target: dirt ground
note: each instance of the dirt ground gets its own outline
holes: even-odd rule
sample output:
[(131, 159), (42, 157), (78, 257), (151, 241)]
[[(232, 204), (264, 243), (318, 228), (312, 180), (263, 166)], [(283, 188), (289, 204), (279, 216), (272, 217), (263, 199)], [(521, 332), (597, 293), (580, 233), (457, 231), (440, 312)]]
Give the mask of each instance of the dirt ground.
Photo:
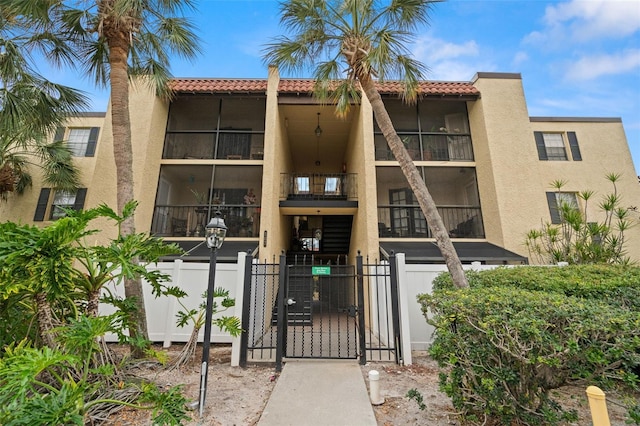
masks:
[[(369, 370), (377, 370), (380, 374), (380, 392), (385, 402), (373, 408), (379, 426), (410, 426), (417, 425), (442, 426), (461, 425), (448, 398), (438, 390), (438, 369), (436, 363), (424, 352), (413, 352), (413, 365), (401, 366), (390, 363), (371, 363), (361, 367), (367, 387)], [(256, 425), (278, 378), (273, 365), (251, 365), (244, 369), (230, 366), (231, 346), (212, 346), (210, 354), (211, 366), (209, 370), (205, 414), (203, 419), (198, 418), (197, 412), (192, 413), (193, 420), (186, 425), (233, 426)], [(168, 371), (156, 363), (142, 363), (137, 375), (153, 380), (160, 385), (168, 387), (183, 384), (186, 396), (194, 401), (198, 399), (200, 351), (193, 363), (179, 370)], [(579, 421), (566, 426), (583, 426), (592, 424), (584, 389), (561, 388), (556, 394), (560, 399), (579, 411)], [(150, 413), (124, 409), (110, 418), (106, 425), (151, 425)], [(625, 408), (609, 403), (609, 415), (612, 426), (624, 425)], [(406, 395), (410, 389), (418, 390), (427, 408), (421, 411), (415, 400), (410, 400)], [(180, 347), (174, 346), (167, 351), (170, 357), (178, 353)]]

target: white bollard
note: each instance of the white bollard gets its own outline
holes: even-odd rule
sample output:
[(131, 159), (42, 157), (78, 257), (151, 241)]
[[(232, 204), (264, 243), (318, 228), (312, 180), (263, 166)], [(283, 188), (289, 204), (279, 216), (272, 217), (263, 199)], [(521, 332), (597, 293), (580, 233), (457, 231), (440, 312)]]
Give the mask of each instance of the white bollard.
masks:
[(380, 385), (379, 380), (380, 376), (378, 370), (369, 370), (370, 393), (370, 397), (372, 405), (380, 405), (384, 403), (384, 399), (380, 395)]

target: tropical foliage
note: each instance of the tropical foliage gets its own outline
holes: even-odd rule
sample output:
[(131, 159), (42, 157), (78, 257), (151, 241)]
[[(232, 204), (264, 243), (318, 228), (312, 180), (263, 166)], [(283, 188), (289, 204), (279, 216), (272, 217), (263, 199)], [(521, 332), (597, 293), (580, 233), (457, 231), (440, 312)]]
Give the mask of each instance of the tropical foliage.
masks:
[[(54, 50), (73, 51), (75, 64), (99, 85), (108, 85), (111, 90), (111, 120), (117, 183), (117, 211), (122, 213), (126, 203), (134, 199), (131, 130), (129, 108), (129, 80), (136, 77), (136, 82), (151, 85), (159, 95), (170, 96), (170, 88), (168, 84), (170, 59), (180, 56), (191, 58), (198, 52), (198, 41), (188, 20), (181, 16), (182, 12), (192, 8), (192, 0), (100, 0), (77, 2), (70, 2), (42, 0), (6, 0), (2, 7), (21, 21), (24, 29), (35, 37), (46, 37), (50, 34), (60, 37), (62, 41)], [(142, 286), (140, 280), (126, 278), (125, 283), (126, 297), (136, 302), (135, 319), (136, 327), (130, 331), (144, 340), (148, 338), (145, 309), (142, 299)], [(121, 223), (122, 235), (135, 235), (135, 221), (132, 214)], [(47, 59), (57, 60), (59, 55), (48, 55)], [(135, 351), (140, 357), (143, 352)]]
[(55, 34), (31, 34), (24, 31), (24, 22), (3, 4), (0, 14), (0, 130), (0, 200), (5, 202), (11, 193), (21, 194), (31, 186), (33, 170), (40, 169), (45, 183), (55, 188), (72, 190), (78, 187), (78, 173), (73, 165), (71, 153), (62, 141), (47, 142), (47, 138), (68, 116), (86, 107), (86, 99), (82, 93), (73, 89), (53, 82), (40, 75), (33, 65), (34, 56), (47, 55), (56, 61), (69, 61), (73, 54)]
[(281, 23), (292, 35), (278, 37), (266, 46), (264, 58), (267, 65), (274, 65), (286, 71), (297, 72), (311, 70), (315, 79), (314, 94), (319, 100), (335, 104), (337, 115), (346, 114), (352, 103), (360, 101), (360, 91), (364, 92), (372, 107), (375, 119), (412, 190), (430, 227), (456, 285), (462, 288), (468, 286), (461, 264), (431, 195), (427, 187), (395, 129), (376, 88), (376, 81), (398, 78), (403, 86), (402, 96), (406, 102), (417, 101), (419, 83), (423, 78), (425, 67), (410, 57), (407, 46), (413, 39), (416, 30), (427, 23), (432, 1), (397, 0), (384, 2), (369, 0), (287, 0), (281, 4)]
[(427, 321), (437, 329), (430, 353), (442, 368), (440, 375), (440, 388), (451, 397), (454, 405), (471, 424), (499, 424), (554, 425), (575, 421), (575, 412), (555, 402), (553, 390), (569, 384), (583, 387), (594, 384), (619, 397), (607, 401), (625, 403), (629, 395), (628, 413), (629, 422), (638, 424), (637, 394), (640, 388), (640, 268), (624, 266), (581, 265), (561, 267), (521, 267), (469, 273), (470, 289), (456, 289), (449, 277), (442, 275), (435, 280), (433, 294), (418, 296)]
[[(95, 225), (111, 219), (118, 228), (136, 208), (136, 202), (130, 202), (125, 207), (123, 216), (105, 205), (85, 211), (66, 210), (66, 216), (43, 228), (9, 223), (0, 224), (0, 308), (0, 335), (0, 425), (87, 424), (106, 417), (120, 406), (153, 410), (153, 424), (179, 424), (188, 417), (180, 385), (163, 391), (150, 382), (143, 381), (129, 373), (129, 359), (115, 355), (104, 342), (106, 332), (118, 337), (120, 342), (145, 348), (149, 343), (139, 341), (139, 336), (130, 337), (136, 306), (128, 299), (121, 299), (108, 290), (130, 278), (143, 277), (155, 296), (176, 297), (184, 309), (183, 321), (196, 320), (194, 326), (201, 327), (204, 321), (198, 309), (189, 309), (179, 300), (187, 295), (179, 287), (166, 285), (169, 277), (148, 266), (163, 256), (181, 252), (178, 247), (144, 234), (120, 235), (103, 246), (90, 244), (98, 230)], [(214, 324), (234, 335), (240, 332), (239, 320), (233, 316), (215, 319)], [(216, 295), (223, 299), (212, 307), (219, 313), (235, 304), (225, 289), (216, 289)], [(115, 305), (116, 313), (106, 316), (98, 314), (98, 301)], [(192, 345), (195, 350), (197, 331)], [(131, 259), (141, 259), (139, 264)], [(149, 355), (160, 355), (145, 351)]]
[(582, 206), (562, 196), (566, 181), (558, 180), (551, 183), (556, 193), (556, 206), (560, 222), (559, 224), (546, 223), (539, 229), (533, 229), (527, 233), (525, 243), (531, 256), (540, 263), (555, 264), (559, 262), (566, 262), (570, 264), (592, 264), (596, 263), (615, 264), (625, 264), (630, 262), (625, 250), (625, 232), (635, 223), (632, 215), (634, 209), (623, 205), (621, 194), (618, 193), (617, 184), (621, 178), (620, 174), (610, 173), (605, 177), (613, 186), (612, 192), (603, 196), (598, 206), (600, 215), (593, 217), (589, 217), (589, 208), (595, 193), (589, 190), (576, 193), (577, 198), (582, 202)]

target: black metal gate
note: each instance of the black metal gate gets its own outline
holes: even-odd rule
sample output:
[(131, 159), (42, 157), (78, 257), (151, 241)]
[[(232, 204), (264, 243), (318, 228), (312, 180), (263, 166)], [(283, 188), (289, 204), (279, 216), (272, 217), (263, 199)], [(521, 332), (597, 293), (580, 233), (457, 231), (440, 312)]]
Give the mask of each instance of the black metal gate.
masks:
[(399, 350), (399, 324), (396, 274), (394, 270), (395, 257), (386, 262), (365, 263), (361, 255), (356, 258), (356, 265), (342, 264), (322, 264), (311, 255), (288, 258), (283, 254), (277, 263), (260, 263), (247, 256), (243, 305), (240, 364), (245, 366), (249, 359), (253, 361), (273, 361), (280, 370), (283, 358), (359, 359), (363, 365), (368, 360), (390, 360), (399, 362), (401, 358)]

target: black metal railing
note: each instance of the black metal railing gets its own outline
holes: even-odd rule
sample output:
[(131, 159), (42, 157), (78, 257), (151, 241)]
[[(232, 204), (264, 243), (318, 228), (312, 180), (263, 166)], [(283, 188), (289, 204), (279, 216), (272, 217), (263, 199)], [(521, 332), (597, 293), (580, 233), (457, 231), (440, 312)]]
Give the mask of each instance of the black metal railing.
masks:
[(339, 200), (353, 200), (357, 198), (357, 189), (356, 174), (348, 173), (281, 173), (280, 192), (280, 199), (286, 199), (290, 200), (301, 199), (326, 200), (330, 199)]
[(155, 205), (151, 230), (152, 235), (160, 236), (181, 237), (204, 237), (205, 226), (216, 211), (220, 211), (228, 229), (226, 237), (257, 237), (260, 224), (260, 206), (252, 205), (231, 205), (227, 204), (221, 205), (213, 204), (209, 205), (184, 205), (180, 206), (164, 205)]
[(163, 159), (217, 159), (240, 160), (263, 160), (264, 132), (240, 132), (239, 131), (171, 131), (166, 133)]
[[(428, 134), (422, 136), (422, 140), (416, 135), (411, 135), (414, 137), (400, 136), (405, 142), (405, 146), (409, 154), (414, 161), (474, 161), (474, 157), (471, 139), (470, 135), (442, 134)], [(386, 145), (379, 144), (376, 150), (375, 157), (376, 160), (396, 160), (392, 153)]]
[[(378, 221), (379, 237), (384, 238), (429, 238), (433, 237), (420, 207), (415, 205), (396, 205), (378, 206)], [(463, 206), (438, 206), (438, 211), (451, 238), (485, 238), (481, 209), (477, 207)]]

